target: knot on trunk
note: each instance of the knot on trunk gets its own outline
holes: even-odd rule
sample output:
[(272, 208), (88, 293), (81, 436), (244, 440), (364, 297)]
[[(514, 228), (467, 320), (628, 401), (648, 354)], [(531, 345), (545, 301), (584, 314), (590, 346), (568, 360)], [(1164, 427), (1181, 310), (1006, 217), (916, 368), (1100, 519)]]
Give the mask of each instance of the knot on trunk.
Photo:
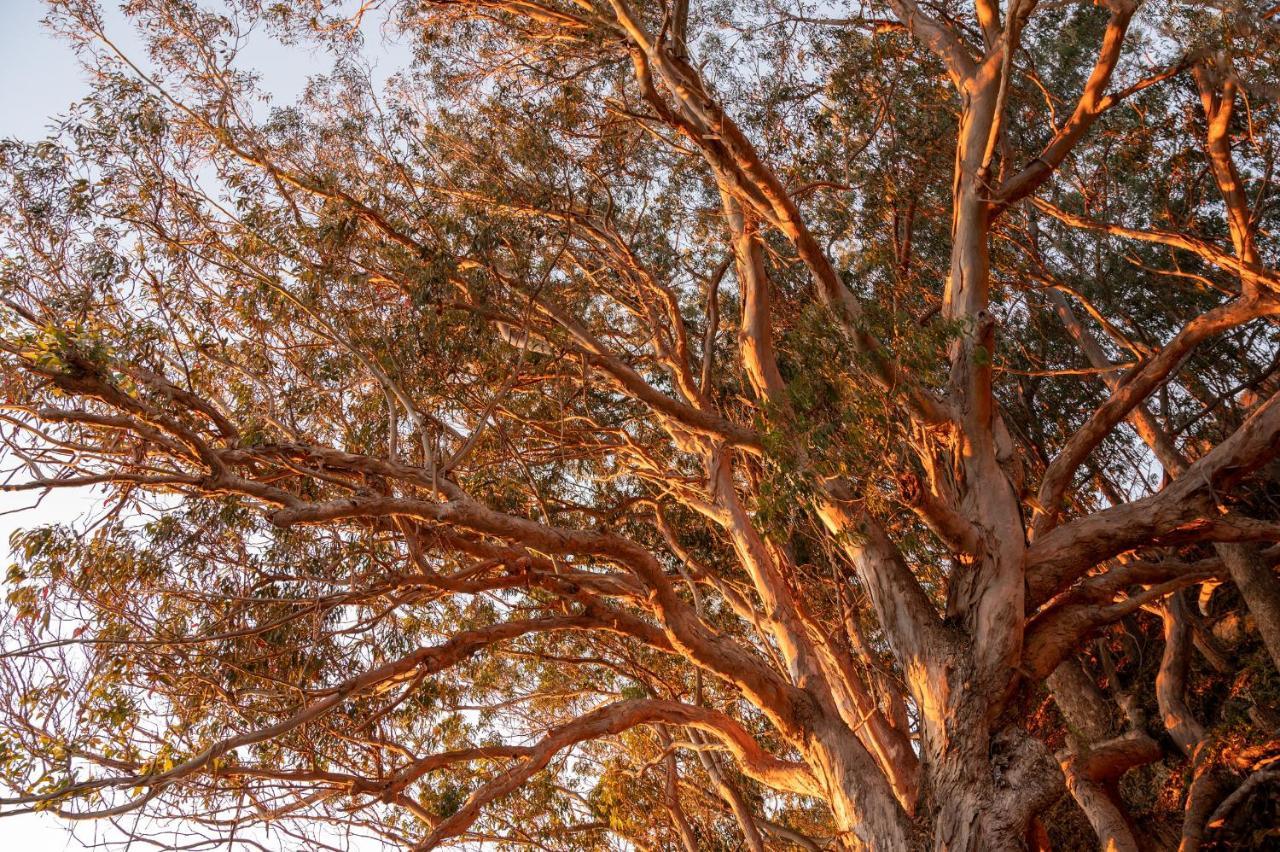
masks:
[(1033, 815), (1050, 807), (1065, 792), (1065, 778), (1058, 762), (1043, 742), (1018, 728), (1008, 728), (993, 737), (991, 760), (995, 798), (993, 812), (1001, 832), (1008, 832), (1013, 838), (1025, 837), (1026, 828)]

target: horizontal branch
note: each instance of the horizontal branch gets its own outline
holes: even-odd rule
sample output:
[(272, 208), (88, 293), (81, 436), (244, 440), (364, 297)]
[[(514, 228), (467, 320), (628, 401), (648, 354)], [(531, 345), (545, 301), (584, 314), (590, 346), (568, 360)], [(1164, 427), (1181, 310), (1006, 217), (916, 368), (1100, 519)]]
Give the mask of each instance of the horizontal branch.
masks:
[(1236, 256), (1207, 241), (1185, 233), (1158, 229), (1139, 229), (1101, 221), (1067, 211), (1042, 198), (1035, 198), (1032, 202), (1038, 210), (1070, 226), (1138, 241), (1166, 246), (1193, 254), (1208, 264), (1239, 278), (1245, 282), (1280, 290), (1280, 274), (1257, 263), (1245, 263)]
[(514, 791), (549, 764), (556, 754), (580, 742), (617, 734), (640, 725), (660, 722), (695, 728), (712, 736), (731, 753), (744, 774), (772, 789), (812, 796), (821, 796), (821, 788), (808, 769), (801, 764), (781, 760), (765, 752), (743, 727), (731, 718), (708, 708), (668, 701), (639, 699), (619, 702), (605, 706), (552, 730), (533, 749), (529, 756), (476, 790), (456, 813), (439, 824), (415, 849), (422, 850), (434, 849), (447, 840), (465, 832), (489, 803)]
[(1214, 500), (1217, 494), (1228, 494), (1236, 483), (1280, 454), (1280, 395), (1274, 395), (1261, 405), (1234, 433), (1193, 464), (1163, 490), (1149, 497), (1103, 510), (1068, 522), (1037, 538), (1026, 553), (1028, 606), (1031, 610), (1063, 590), (1096, 564), (1132, 549), (1175, 536), (1182, 541), (1214, 540), (1214, 523), (1223, 517)]

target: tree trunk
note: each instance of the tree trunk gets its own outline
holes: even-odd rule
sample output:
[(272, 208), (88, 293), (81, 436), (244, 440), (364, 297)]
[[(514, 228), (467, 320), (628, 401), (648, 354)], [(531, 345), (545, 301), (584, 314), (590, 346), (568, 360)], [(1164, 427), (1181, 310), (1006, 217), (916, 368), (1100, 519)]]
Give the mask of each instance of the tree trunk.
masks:
[(1222, 560), (1254, 619), (1260, 635), (1274, 665), (1280, 672), (1280, 580), (1262, 558), (1259, 546), (1251, 543), (1217, 543), (1214, 550)]
[(1056, 801), (1063, 791), (1063, 777), (1057, 763), (1043, 743), (1014, 724), (999, 730), (992, 730), (988, 717), (991, 700), (985, 692), (976, 688), (973, 662), (953, 657), (947, 693), (951, 698), (926, 728), (925, 749), (929, 809), (935, 823), (931, 847), (939, 852), (964, 852), (980, 850), (1024, 850), (1031, 817)]

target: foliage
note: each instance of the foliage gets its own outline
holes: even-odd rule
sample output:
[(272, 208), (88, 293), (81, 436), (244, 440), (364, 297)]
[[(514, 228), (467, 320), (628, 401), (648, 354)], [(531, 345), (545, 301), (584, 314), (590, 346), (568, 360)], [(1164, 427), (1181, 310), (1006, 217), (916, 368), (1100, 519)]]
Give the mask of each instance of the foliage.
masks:
[[(126, 56), (90, 2), (59, 0), (49, 21), (84, 60), (94, 85), (47, 140), (0, 142), (0, 428), (9, 490), (97, 489), (98, 516), (16, 533), (5, 586), (0, 742), (4, 810), (136, 821), (126, 835), (338, 849), (349, 836), (390, 848), (712, 849), (1017, 848), (1034, 836), (1062, 845), (1087, 825), (1111, 848), (1207, 843), (1245, 848), (1274, 811), (1280, 594), (1275, 456), (1280, 450), (1277, 152), (1278, 13), (1248, 4), (875, 2), (853, 17), (795, 3), (447, 2), (283, 3), (134, 0), (124, 10), (146, 53)], [(279, 103), (246, 59), (264, 42), (323, 66), (293, 103)]]

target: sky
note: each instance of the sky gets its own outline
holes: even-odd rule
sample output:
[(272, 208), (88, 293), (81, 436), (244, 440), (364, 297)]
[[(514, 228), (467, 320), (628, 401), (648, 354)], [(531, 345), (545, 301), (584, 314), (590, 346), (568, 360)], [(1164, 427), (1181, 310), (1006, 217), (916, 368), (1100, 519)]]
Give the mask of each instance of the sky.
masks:
[[(75, 56), (40, 24), (45, 8), (36, 0), (0, 0), (4, 24), (0, 29), (0, 136), (33, 139), (46, 135), (51, 118), (88, 90)], [(75, 519), (93, 506), (92, 494), (51, 493), (34, 510), (18, 511), (34, 504), (36, 495), (0, 493), (0, 566), (7, 568), (10, 561), (8, 542), (13, 529)], [(19, 852), (40, 852), (82, 848), (55, 819), (42, 813), (9, 818), (0, 823), (0, 846)], [(92, 840), (92, 830), (79, 829), (81, 838)]]
[[(90, 90), (88, 80), (73, 52), (40, 23), (46, 12), (42, 0), (0, 0), (0, 127), (0, 138), (37, 139), (47, 135), (57, 115)], [(0, 573), (10, 564), (9, 536), (15, 529), (86, 518), (102, 507), (103, 497), (81, 489), (75, 492), (55, 491), (36, 503), (38, 495), (27, 493), (0, 493)], [(291, 49), (258, 39), (242, 54), (246, 64), (262, 72), (264, 85), (278, 102), (292, 100), (303, 88), (308, 74), (325, 69), (324, 59), (299, 48)], [(0, 823), (0, 848), (17, 852), (40, 852), (82, 849), (82, 844), (68, 834), (65, 825), (45, 814), (30, 814), (7, 819)], [(407, 50), (383, 43), (376, 31), (379, 21), (370, 14), (363, 28), (381, 72), (392, 71), (404, 58)], [(108, 35), (134, 58), (137, 45), (115, 4), (107, 0), (105, 8)], [(77, 829), (77, 839), (86, 843), (94, 842), (95, 825), (81, 825)]]

